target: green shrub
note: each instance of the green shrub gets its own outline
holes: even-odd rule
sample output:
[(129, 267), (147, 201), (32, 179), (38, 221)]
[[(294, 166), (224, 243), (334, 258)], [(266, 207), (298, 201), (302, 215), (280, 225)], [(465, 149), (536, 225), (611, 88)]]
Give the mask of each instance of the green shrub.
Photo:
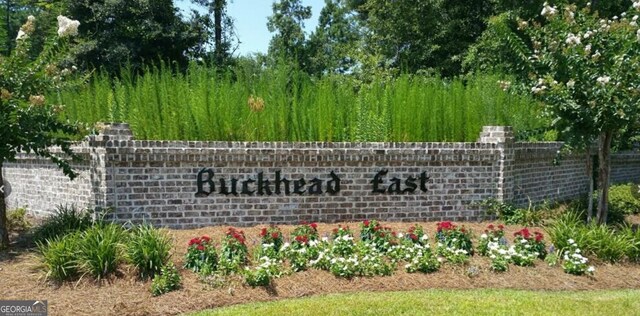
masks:
[(127, 260), (136, 267), (141, 278), (152, 278), (159, 273), (169, 260), (170, 256), (171, 240), (166, 231), (157, 229), (149, 225), (144, 225), (135, 228), (131, 231), (127, 243)]
[(612, 213), (612, 212), (619, 213), (627, 215), (632, 214), (636, 214), (640, 213), (640, 199), (635, 197), (632, 191), (637, 190), (637, 186), (631, 183), (627, 184), (611, 186), (609, 190), (609, 212)]
[(632, 239), (622, 231), (616, 230), (606, 225), (598, 225), (593, 223), (586, 226), (586, 232), (584, 240), (583, 251), (594, 255), (602, 260), (614, 263), (623, 260), (626, 254), (628, 254), (632, 245)]
[(580, 247), (584, 247), (584, 243), (586, 236), (584, 236), (585, 226), (582, 218), (582, 214), (574, 211), (567, 211), (545, 226), (545, 229), (552, 243), (558, 249), (568, 249), (569, 245), (568, 240), (573, 239)]
[(627, 251), (626, 255), (629, 260), (633, 262), (640, 262), (640, 229), (631, 227), (632, 226), (625, 226), (622, 231), (627, 237), (630, 241), (631, 244)]
[(78, 245), (79, 252), (78, 257), (79, 268), (84, 272), (89, 274), (97, 279), (102, 278), (116, 271), (118, 265), (122, 260), (123, 240), (124, 242), (125, 233), (121, 226), (113, 224), (106, 224), (104, 225), (96, 225), (81, 233)]
[(34, 232), (33, 238), (36, 243), (55, 238), (59, 236), (63, 236), (69, 233), (77, 231), (83, 231), (91, 227), (93, 223), (89, 211), (79, 211), (73, 206), (69, 207), (65, 206), (58, 206), (55, 213), (44, 221), (43, 224), (37, 227)]
[(32, 226), (26, 219), (26, 208), (18, 208), (7, 212), (7, 227), (8, 231), (15, 231), (15, 232), (28, 230)]
[(500, 202), (495, 199), (489, 199), (482, 202), (481, 206), (485, 207), (488, 215), (494, 215), (506, 224), (513, 225), (534, 226), (538, 226), (543, 223), (544, 215), (544, 210), (538, 207), (520, 208), (510, 204)]
[(48, 279), (52, 279), (56, 281), (62, 281), (74, 278), (78, 275), (77, 263), (76, 259), (78, 255), (78, 246), (79, 238), (78, 234), (68, 234), (68, 235), (56, 237), (37, 244), (39, 252), (42, 254), (44, 266), (47, 272), (46, 277)]
[(160, 274), (155, 276), (152, 281), (151, 290), (153, 296), (157, 296), (179, 289), (181, 286), (181, 276), (176, 268), (173, 263), (169, 263), (161, 268)]

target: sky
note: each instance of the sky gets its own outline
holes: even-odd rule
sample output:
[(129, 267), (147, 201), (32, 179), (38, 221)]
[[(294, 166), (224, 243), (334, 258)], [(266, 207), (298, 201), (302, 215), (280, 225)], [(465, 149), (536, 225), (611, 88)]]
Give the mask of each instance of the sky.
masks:
[[(267, 52), (269, 42), (273, 34), (269, 32), (266, 25), (268, 16), (272, 15), (272, 0), (230, 0), (228, 4), (228, 13), (234, 20), (237, 35), (241, 43), (240, 43), (236, 54), (241, 55), (245, 55), (258, 52), (263, 53)], [(305, 29), (308, 34), (315, 29), (320, 11), (324, 5), (324, 0), (302, 0), (303, 5), (312, 7), (312, 17), (305, 22)], [(189, 0), (176, 0), (175, 3), (179, 9), (186, 10), (185, 15), (187, 15), (192, 6)]]

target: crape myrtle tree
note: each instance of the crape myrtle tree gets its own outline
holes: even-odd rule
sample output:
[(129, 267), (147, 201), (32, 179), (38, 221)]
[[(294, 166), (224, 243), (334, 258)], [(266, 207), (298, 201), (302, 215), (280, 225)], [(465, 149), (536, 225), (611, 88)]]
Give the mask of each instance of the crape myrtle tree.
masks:
[[(33, 37), (37, 22), (36, 17), (30, 16), (18, 31), (15, 48), (9, 56), (0, 56), (0, 190), (0, 248), (5, 248), (9, 246), (4, 185), (2, 174), (3, 163), (14, 161), (18, 153), (24, 152), (47, 158), (61, 168), (64, 173), (72, 179), (76, 176), (70, 165), (71, 160), (77, 159), (70, 148), (71, 142), (81, 131), (80, 125), (60, 121), (57, 114), (62, 110), (62, 106), (55, 104), (55, 100), (48, 100), (45, 96), (52, 92), (78, 80), (74, 68), (64, 64), (63, 58), (70, 45), (69, 38), (77, 34), (79, 22), (62, 16), (58, 17), (57, 37), (48, 40), (40, 54), (34, 54)], [(51, 151), (52, 146), (61, 148), (62, 156)]]
[(608, 207), (608, 191), (610, 179), (610, 160), (612, 141), (622, 133), (635, 128), (640, 117), (640, 30), (639, 26), (640, 4), (639, 0), (634, 2), (626, 11), (607, 18), (601, 18), (591, 10), (589, 3), (582, 8), (572, 4), (560, 6), (544, 3), (540, 12), (541, 18), (537, 20), (519, 20), (519, 28), (523, 31), (532, 47), (532, 54), (528, 56), (525, 67), (528, 87), (533, 95), (544, 102), (546, 114), (552, 118), (556, 128), (564, 133), (572, 142), (597, 140), (599, 162), (598, 173), (598, 185), (599, 195), (596, 218), (598, 223), (606, 223)]

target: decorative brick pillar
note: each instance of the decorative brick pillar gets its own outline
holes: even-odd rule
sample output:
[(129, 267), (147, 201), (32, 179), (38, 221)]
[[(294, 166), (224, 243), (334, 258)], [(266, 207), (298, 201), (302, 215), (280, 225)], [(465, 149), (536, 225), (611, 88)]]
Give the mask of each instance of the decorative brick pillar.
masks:
[[(98, 123), (99, 134), (87, 136), (87, 140), (91, 149), (91, 175), (93, 198), (95, 209), (101, 209), (114, 206), (117, 206), (117, 202), (115, 189), (114, 176), (106, 159), (109, 148), (120, 146), (126, 146), (127, 142), (133, 140), (133, 135), (128, 123)], [(109, 214), (106, 218), (110, 218), (114, 214)]]
[(497, 182), (497, 190), (496, 199), (501, 202), (505, 203), (509, 203), (512, 201), (514, 194), (514, 177), (513, 170), (515, 158), (515, 152), (514, 147), (515, 139), (512, 127), (510, 126), (484, 126), (483, 130), (480, 134), (479, 142), (486, 143), (496, 144), (496, 148), (500, 151), (499, 172)]

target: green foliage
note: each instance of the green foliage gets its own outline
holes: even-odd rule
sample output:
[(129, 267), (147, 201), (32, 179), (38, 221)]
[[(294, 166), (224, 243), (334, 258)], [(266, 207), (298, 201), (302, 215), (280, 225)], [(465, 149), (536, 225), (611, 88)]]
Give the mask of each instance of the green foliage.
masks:
[(167, 264), (170, 258), (170, 252), (172, 244), (171, 240), (166, 231), (157, 229), (149, 225), (145, 225), (136, 227), (130, 231), (127, 243), (127, 260), (137, 268), (140, 278), (151, 278), (160, 273), (162, 268)]
[(280, 262), (274, 259), (266, 257), (261, 257), (259, 264), (254, 270), (247, 268), (244, 271), (245, 281), (248, 285), (253, 287), (260, 286), (269, 286), (273, 278), (278, 277), (282, 274), (280, 270)]
[(218, 256), (215, 247), (211, 241), (210, 237), (205, 235), (201, 237), (197, 237), (190, 240), (185, 258), (184, 268), (190, 269), (195, 272), (199, 272), (203, 274), (209, 274), (215, 271), (218, 267)]
[(33, 233), (33, 240), (36, 242), (43, 242), (49, 239), (55, 239), (56, 237), (63, 236), (70, 233), (78, 231), (83, 231), (94, 225), (89, 210), (79, 210), (74, 207), (76, 206), (61, 206), (63, 205), (57, 207), (54, 214), (46, 218), (42, 224), (36, 227)]
[(27, 230), (32, 226), (26, 218), (26, 214), (27, 208), (18, 208), (13, 210), (8, 211), (7, 216), (7, 231), (25, 231)]
[[(16, 39), (16, 46), (9, 56), (0, 56), (0, 171), (4, 163), (14, 161), (18, 153), (31, 153), (50, 160), (62, 169), (63, 173), (72, 179), (77, 175), (71, 168), (70, 161), (79, 159), (71, 149), (71, 142), (81, 131), (79, 125), (59, 120), (58, 113), (62, 110), (61, 106), (47, 100), (46, 95), (70, 84), (70, 68), (65, 68), (66, 72), (59, 70), (68, 47), (68, 37), (77, 31), (77, 21), (72, 21), (64, 17), (59, 17), (59, 37), (48, 39), (42, 48), (34, 36), (38, 23), (35, 17), (29, 16), (18, 32)], [(4, 190), (0, 194), (0, 248), (9, 247)], [(58, 153), (51, 151), (55, 147), (60, 148)], [(0, 183), (3, 183), (2, 172), (0, 173)]]
[(640, 199), (634, 196), (634, 191), (638, 191), (638, 185), (631, 183), (627, 183), (629, 184), (616, 185), (609, 187), (609, 213), (619, 213), (627, 215), (640, 213)]
[(160, 271), (160, 274), (155, 276), (153, 279), (151, 287), (151, 292), (153, 296), (157, 296), (179, 289), (181, 286), (181, 277), (177, 269), (173, 263), (169, 262), (169, 263), (163, 266)]
[(564, 250), (572, 248), (568, 240), (573, 240), (577, 246), (586, 254), (595, 256), (604, 261), (613, 262), (619, 262), (627, 258), (631, 260), (635, 260), (637, 251), (636, 246), (638, 242), (633, 231), (628, 228), (622, 229), (605, 225), (600, 225), (595, 223), (585, 224), (580, 214), (573, 212), (567, 212), (545, 228), (550, 237), (552, 242), (557, 249)]
[(125, 238), (125, 232), (120, 225), (113, 224), (106, 224), (102, 225), (95, 225), (80, 234), (78, 244), (78, 265), (81, 270), (86, 273), (97, 279), (103, 278), (115, 272), (118, 267), (119, 263), (123, 261), (123, 254)]
[(507, 224), (513, 225), (534, 226), (538, 226), (542, 224), (545, 216), (545, 210), (547, 210), (547, 206), (543, 205), (540, 207), (536, 207), (530, 206), (529, 208), (523, 209), (507, 203), (500, 202), (495, 199), (487, 199), (481, 203), (481, 207), (485, 207), (488, 215), (496, 215), (498, 219)]
[(582, 275), (586, 273), (593, 274), (594, 268), (587, 265), (588, 259), (582, 255), (581, 251), (576, 243), (572, 240), (568, 240), (568, 247), (564, 251), (562, 267), (565, 272), (570, 274), (577, 275)]
[(309, 59), (306, 69), (309, 73), (320, 75), (327, 73), (344, 73), (352, 69), (355, 65), (355, 61), (354, 46), (358, 45), (360, 36), (359, 31), (353, 16), (349, 14), (350, 9), (343, 0), (326, 0), (325, 5), (321, 11), (316, 29), (311, 33), (307, 42), (308, 57)]
[(311, 6), (303, 6), (301, 0), (280, 0), (274, 1), (272, 7), (273, 11), (273, 15), (268, 18), (267, 26), (269, 31), (277, 33), (272, 38), (269, 45), (269, 55), (276, 60), (280, 59), (289, 62), (293, 61), (299, 67), (304, 68), (306, 56), (305, 47), (305, 42), (304, 21), (311, 17)]
[(558, 249), (568, 249), (569, 245), (567, 241), (573, 239), (579, 245), (584, 245), (585, 239), (582, 232), (584, 225), (582, 218), (582, 213), (574, 211), (567, 211), (559, 216), (553, 221), (549, 223), (544, 227), (553, 245)]
[(633, 262), (640, 262), (640, 230), (636, 227), (632, 227), (627, 225), (622, 230), (628, 240), (630, 240), (630, 245), (628, 249), (626, 255), (629, 260)]
[(70, 233), (66, 235), (56, 236), (50, 239), (37, 243), (38, 249), (42, 256), (42, 260), (46, 271), (46, 278), (58, 281), (64, 281), (72, 279), (78, 276), (79, 272), (77, 261), (78, 251), (78, 246), (80, 237), (78, 233)]
[(248, 63), (221, 77), (215, 69), (192, 64), (185, 75), (175, 74), (163, 66), (135, 79), (128, 77), (110, 80), (105, 74), (97, 74), (86, 88), (61, 92), (61, 101), (69, 105), (65, 114), (69, 118), (92, 124), (99, 121), (128, 122), (139, 139), (255, 141), (476, 141), (483, 125), (511, 125), (518, 131), (535, 129), (547, 124), (537, 118), (537, 106), (527, 97), (516, 96), (503, 91), (496, 76), (482, 76), (448, 81), (420, 76), (403, 75), (396, 79), (370, 78), (374, 82), (363, 85), (347, 75), (336, 75), (313, 79), (304, 73), (281, 66), (261, 71)]
[(594, 255), (600, 259), (606, 261), (613, 263), (622, 261), (628, 253), (632, 250), (633, 244), (633, 240), (625, 233), (605, 225), (599, 225), (592, 223), (585, 227), (584, 234), (585, 234), (582, 246), (584, 251)]
[(119, 73), (121, 63), (129, 61), (134, 71), (142, 70), (144, 65), (159, 60), (168, 60), (184, 66), (190, 53), (203, 51), (209, 35), (206, 25), (211, 23), (198, 14), (192, 21), (184, 21), (171, 0), (91, 0), (87, 1), (68, 1), (67, 13), (84, 24), (79, 30), (79, 36), (82, 40), (81, 45), (73, 52), (82, 69), (102, 68), (111, 74)]

